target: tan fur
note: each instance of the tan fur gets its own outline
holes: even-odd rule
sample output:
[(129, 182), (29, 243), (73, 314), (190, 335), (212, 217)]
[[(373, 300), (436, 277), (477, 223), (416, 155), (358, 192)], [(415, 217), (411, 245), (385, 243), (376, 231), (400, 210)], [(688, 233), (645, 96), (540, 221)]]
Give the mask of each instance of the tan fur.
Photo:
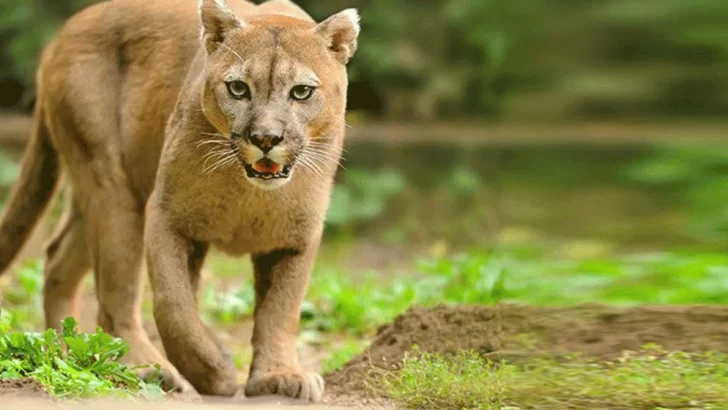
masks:
[[(232, 395), (238, 391), (233, 363), (226, 348), (200, 320), (196, 300), (200, 269), (211, 244), (233, 255), (252, 254), (255, 270), (256, 302), (252, 369), (244, 391), (249, 395), (280, 394), (318, 402), (323, 392), (323, 379), (299, 368), (295, 345), (299, 313), (321, 237), (333, 179), (343, 143), (347, 84), (346, 65), (356, 49), (358, 27), (355, 11), (342, 12), (317, 25), (303, 10), (286, 0), (274, 0), (258, 6), (239, 0), (202, 0), (198, 8), (197, 0), (115, 0), (95, 5), (72, 17), (45, 51), (38, 76), (37, 129), (28, 149), (21, 178), (0, 226), (0, 269), (5, 269), (21, 247), (57, 186), (59, 161), (72, 189), (65, 217), (47, 252), (44, 298), (47, 326), (58, 327), (61, 318), (78, 314), (79, 285), (89, 269), (95, 271), (100, 326), (131, 343), (130, 363), (161, 363), (168, 387), (205, 394)], [(141, 262), (145, 253), (153, 291), (154, 315), (168, 358), (154, 348), (141, 326)], [(244, 170), (264, 154), (252, 144), (258, 134), (266, 137), (261, 147), (269, 150), (276, 135), (282, 142), (267, 154), (275, 163), (293, 165), (289, 179), (265, 180)], [(249, 99), (234, 100), (224, 82), (232, 78), (246, 81), (252, 91)], [(288, 91), (298, 84), (314, 81), (318, 87), (309, 101), (293, 101)]]

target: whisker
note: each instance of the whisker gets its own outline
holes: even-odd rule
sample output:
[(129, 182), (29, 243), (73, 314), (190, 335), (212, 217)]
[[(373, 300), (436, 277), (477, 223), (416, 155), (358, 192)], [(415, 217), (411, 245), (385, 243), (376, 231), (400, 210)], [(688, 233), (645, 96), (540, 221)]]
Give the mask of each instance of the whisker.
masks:
[(338, 155), (338, 152), (333, 149), (331, 149), (323, 147), (312, 146), (308, 146), (304, 148), (307, 150), (312, 151), (324, 154), (333, 155)]
[(323, 175), (323, 171), (316, 165), (308, 159), (306, 159), (302, 162), (307, 165), (312, 174), (320, 176)]
[(338, 164), (337, 159), (332, 157), (322, 156), (316, 153), (308, 152), (307, 155), (309, 160), (313, 163), (319, 165), (320, 168), (328, 168), (328, 165), (334, 164)]
[[(322, 150), (325, 150), (335, 152), (339, 147), (326, 143), (321, 143), (311, 142), (307, 144), (308, 147), (315, 148)], [(339, 149), (343, 149), (343, 147)]]
[[(206, 172), (209, 168), (213, 167), (218, 163), (234, 153), (228, 149), (221, 148), (207, 153), (203, 158), (206, 160), (203, 164), (203, 172)], [(208, 168), (208, 163), (213, 159), (216, 161)]]
[(236, 155), (231, 155), (220, 161), (217, 166), (210, 170), (210, 172), (213, 172), (219, 169), (232, 164), (234, 163), (236, 159)]
[(321, 176), (325, 175), (324, 174), (323, 170), (315, 163), (309, 158), (305, 155), (303, 155), (298, 158), (302, 161), (301, 162), (309, 165), (314, 174)]
[(224, 43), (220, 43), (221, 45), (227, 49), (232, 53), (243, 63), (245, 63), (245, 60), (234, 50), (225, 44)]
[(229, 151), (227, 148), (223, 147), (221, 148), (219, 148), (212, 150), (203, 156), (203, 158), (205, 158), (215, 156), (219, 156), (225, 154)]
[(315, 173), (313, 171), (307, 162), (306, 162), (305, 158), (299, 157), (298, 160), (298, 164), (300, 164), (303, 169), (311, 173)]
[(315, 167), (319, 170), (319, 174), (322, 175), (324, 174), (322, 168), (323, 166), (325, 166), (318, 161), (314, 159), (310, 158), (309, 157), (309, 162)]
[(202, 146), (212, 144), (223, 145), (227, 143), (227, 141), (225, 140), (206, 140), (198, 143), (197, 146), (199, 148)]
[(228, 154), (220, 159), (216, 162), (206, 171), (204, 172), (210, 173), (230, 164), (231, 162), (235, 160), (236, 154), (233, 152), (229, 152)]
[(309, 159), (314, 160), (318, 163), (322, 165), (337, 163), (339, 161), (329, 158), (317, 156), (314, 154), (308, 153), (308, 155)]
[(317, 163), (322, 166), (325, 166), (326, 163), (331, 163), (335, 164), (345, 170), (347, 168), (342, 164), (340, 160), (334, 157), (329, 156), (325, 156), (309, 151), (304, 152), (309, 158), (311, 160)]
[(208, 166), (208, 162), (213, 158), (208, 158), (203, 165), (203, 173), (206, 173), (218, 163), (221, 159), (219, 156), (213, 163)]
[(215, 133), (201, 132), (202, 135), (214, 136), (223, 137), (227, 137), (227, 136), (221, 133)]
[(336, 153), (318, 151), (311, 149), (307, 149), (303, 151), (305, 152), (313, 157), (315, 157), (324, 160), (335, 162), (339, 162), (340, 158), (342, 158), (341, 156), (334, 154)]
[(214, 161), (212, 162), (215, 163), (220, 160), (226, 156), (227, 156), (227, 153), (216, 153), (218, 154), (207, 156), (209, 157), (205, 157), (205, 161), (203, 164), (203, 169), (207, 169), (207, 166), (210, 161)]
[(341, 162), (328, 158), (318, 158), (311, 156), (311, 160), (317, 163), (322, 166), (326, 166), (326, 163), (334, 164), (339, 167), (340, 167), (345, 170), (347, 169), (341, 163)]
[(309, 148), (302, 150), (305, 152), (319, 157), (326, 158), (332, 158), (332, 159), (336, 158), (336, 155), (332, 153), (323, 151), (318, 151), (314, 149), (307, 149)]
[(340, 156), (333, 153), (317, 151), (315, 150), (306, 150), (306, 152), (321, 158), (329, 159), (334, 161), (338, 160)]
[(314, 140), (308, 141), (307, 144), (320, 145), (324, 145), (334, 147), (334, 144), (330, 143), (332, 142), (327, 142), (320, 140), (316, 139)]
[(313, 174), (315, 174), (315, 172), (305, 161), (301, 160), (299, 163), (302, 167), (305, 170)]
[(347, 122), (345, 118), (343, 119), (338, 119), (338, 118), (334, 120), (340, 122), (338, 123), (343, 123), (343, 125), (347, 128), (351, 129), (355, 129), (355, 127), (354, 127)]
[(307, 143), (307, 145), (308, 146), (319, 148), (324, 148), (332, 150), (339, 149), (344, 153), (348, 153), (348, 150), (343, 147), (337, 147), (330, 143), (328, 143), (317, 141), (311, 141)]

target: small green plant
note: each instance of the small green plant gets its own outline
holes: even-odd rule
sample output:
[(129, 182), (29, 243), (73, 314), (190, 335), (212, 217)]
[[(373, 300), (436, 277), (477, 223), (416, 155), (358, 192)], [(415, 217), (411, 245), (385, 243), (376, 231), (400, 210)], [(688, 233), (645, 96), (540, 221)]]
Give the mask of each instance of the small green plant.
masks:
[(255, 292), (252, 284), (249, 282), (240, 287), (229, 291), (217, 292), (212, 286), (208, 286), (205, 290), (203, 302), (203, 308), (206, 314), (213, 319), (224, 324), (230, 324), (249, 316), (253, 313), (255, 298)]
[(323, 373), (330, 373), (341, 369), (353, 358), (362, 352), (366, 346), (366, 342), (362, 341), (349, 341), (338, 348), (334, 350), (327, 358), (322, 361), (322, 367)]
[(419, 261), (418, 266), (419, 270), (427, 276), (429, 285), (438, 284), (433, 282), (439, 282), (439, 286), (430, 287), (438, 293), (429, 295), (433, 302), (438, 299), (460, 303), (498, 303), (506, 294), (505, 284), (506, 276), (505, 267), (501, 259), (492, 254), (481, 252), (457, 255), (453, 257)]
[(131, 367), (121, 363), (120, 359), (129, 352), (129, 347), (123, 340), (110, 336), (99, 329), (93, 334), (79, 333), (76, 329), (77, 324), (74, 319), (68, 318), (63, 321), (63, 332), (59, 336), (55, 329), (49, 329), (42, 333), (26, 332), (12, 332), (7, 319), (0, 322), (0, 379), (34, 379), (42, 385), (51, 396), (69, 399), (85, 398), (102, 396), (155, 398), (164, 395), (159, 384), (143, 382)]
[(546, 359), (533, 359), (525, 366), (502, 362), (493, 362), (473, 352), (463, 351), (453, 355), (443, 355), (431, 353), (414, 354), (406, 358), (400, 371), (390, 373), (375, 372), (374, 386), (402, 405), (409, 408), (472, 409), (534, 408), (545, 409), (588, 408), (633, 408), (638, 409), (683, 408), (728, 409), (728, 392), (724, 387), (728, 381), (728, 356), (709, 353), (691, 354), (679, 352), (668, 352), (656, 346), (646, 346), (639, 352), (627, 352), (616, 361), (600, 362), (572, 356), (566, 360)]
[(710, 237), (720, 239), (725, 238), (728, 231), (728, 168), (728, 151), (724, 147), (713, 144), (680, 144), (674, 143), (659, 147), (654, 154), (632, 164), (625, 169), (626, 176), (631, 180), (651, 188), (666, 189), (680, 189), (686, 193), (677, 200), (684, 202), (689, 211), (689, 229), (691, 234), (698, 239), (703, 240)]
[(43, 262), (35, 259), (24, 262), (20, 268), (16, 271), (14, 275), (17, 281), (17, 286), (12, 287), (5, 294), (7, 301), (14, 304), (19, 304), (40, 303), (40, 295), (43, 285)]
[(374, 273), (356, 279), (336, 269), (323, 269), (314, 273), (307, 300), (302, 309), (302, 318), (304, 327), (325, 331), (341, 331), (360, 336), (382, 323), (390, 320), (413, 304), (418, 303), (416, 280), (401, 280), (383, 283), (378, 275)]
[(333, 229), (343, 230), (356, 224), (369, 221), (375, 219), (385, 212), (388, 202), (399, 193), (403, 191), (406, 185), (406, 181), (401, 173), (391, 170), (385, 170), (374, 172), (363, 169), (352, 169), (344, 173), (343, 180), (335, 185), (326, 219), (327, 225)]
[(9, 287), (0, 288), (0, 292), (3, 294), (4, 298), (7, 320), (11, 323), (13, 329), (32, 329), (41, 326), (43, 320), (42, 313), (43, 311), (41, 293), (43, 286), (43, 263), (39, 260), (28, 260), (21, 264), (17, 270), (13, 273), (13, 280)]

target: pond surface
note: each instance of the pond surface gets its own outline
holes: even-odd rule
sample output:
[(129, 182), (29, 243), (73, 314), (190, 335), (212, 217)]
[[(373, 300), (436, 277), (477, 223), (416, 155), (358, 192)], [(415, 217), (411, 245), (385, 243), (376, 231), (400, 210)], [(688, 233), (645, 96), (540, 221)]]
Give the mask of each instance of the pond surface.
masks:
[[(442, 142), (395, 144), (357, 139), (349, 143), (333, 196), (326, 238), (331, 241), (372, 243), (378, 246), (417, 248), (437, 246), (464, 249), (504, 246), (531, 246), (578, 254), (596, 254), (626, 251), (653, 250), (681, 247), (720, 248), (728, 244), (728, 143), (704, 145), (608, 144), (536, 144), (466, 146)], [(17, 172), (18, 152), (0, 152), (0, 199), (6, 199)]]
[(332, 206), (331, 235), (353, 233), (390, 244), (427, 244), (442, 239), (452, 246), (465, 248), (515, 245), (564, 246), (585, 251), (646, 250), (680, 247), (718, 247), (726, 244), (728, 219), (728, 144), (653, 145), (641, 144), (575, 145), (534, 144), (513, 146), (462, 146), (429, 143), (400, 145), (355, 141), (347, 146), (346, 158)]

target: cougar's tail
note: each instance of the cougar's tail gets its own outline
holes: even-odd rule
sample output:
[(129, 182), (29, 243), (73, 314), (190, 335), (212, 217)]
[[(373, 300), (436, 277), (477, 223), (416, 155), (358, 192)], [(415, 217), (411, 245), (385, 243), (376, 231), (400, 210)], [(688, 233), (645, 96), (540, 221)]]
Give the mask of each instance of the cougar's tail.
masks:
[(54, 195), (60, 174), (60, 169), (58, 156), (49, 139), (48, 129), (44, 117), (40, 83), (38, 89), (38, 96), (34, 113), (34, 126), (22, 162), (21, 172), (0, 221), (0, 276), (6, 271), (31, 235), (38, 220), (43, 216), (47, 207)]

